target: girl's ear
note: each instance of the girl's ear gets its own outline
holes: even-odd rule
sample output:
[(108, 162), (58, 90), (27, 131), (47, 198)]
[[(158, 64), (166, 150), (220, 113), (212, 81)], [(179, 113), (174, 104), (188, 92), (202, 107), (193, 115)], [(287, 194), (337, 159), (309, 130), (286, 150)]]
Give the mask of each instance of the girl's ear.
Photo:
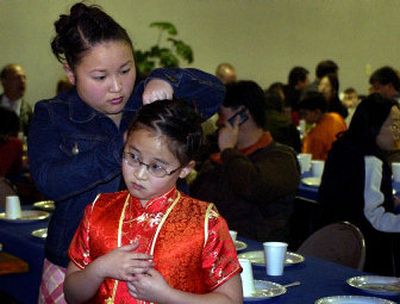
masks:
[(183, 179), (184, 178), (188, 176), (191, 171), (192, 171), (195, 166), (195, 164), (196, 164), (194, 160), (192, 160), (184, 167), (182, 167), (182, 169), (180, 171), (179, 177)]
[(64, 64), (63, 67), (63, 68), (65, 72), (67, 77), (71, 84), (75, 85), (76, 84), (75, 81), (76, 81), (74, 72), (73, 71), (68, 64)]

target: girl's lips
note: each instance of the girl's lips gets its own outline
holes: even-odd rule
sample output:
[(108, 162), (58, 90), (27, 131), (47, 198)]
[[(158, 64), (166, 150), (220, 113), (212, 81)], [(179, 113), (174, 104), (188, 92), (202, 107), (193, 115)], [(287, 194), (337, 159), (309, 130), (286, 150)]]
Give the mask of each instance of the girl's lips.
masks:
[(119, 97), (117, 98), (111, 99), (111, 103), (114, 105), (118, 105), (118, 104), (122, 103), (123, 99), (123, 97)]
[(131, 183), (131, 187), (135, 190), (143, 190), (146, 189), (142, 186), (136, 183)]

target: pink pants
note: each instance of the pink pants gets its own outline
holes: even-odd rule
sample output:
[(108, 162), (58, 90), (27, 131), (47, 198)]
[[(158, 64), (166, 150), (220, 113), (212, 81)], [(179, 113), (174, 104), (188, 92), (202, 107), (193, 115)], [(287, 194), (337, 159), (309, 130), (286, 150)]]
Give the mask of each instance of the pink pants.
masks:
[(38, 304), (66, 304), (63, 292), (63, 285), (66, 273), (66, 269), (57, 265), (53, 264), (46, 259), (45, 258), (44, 262), (42, 279), (39, 294)]

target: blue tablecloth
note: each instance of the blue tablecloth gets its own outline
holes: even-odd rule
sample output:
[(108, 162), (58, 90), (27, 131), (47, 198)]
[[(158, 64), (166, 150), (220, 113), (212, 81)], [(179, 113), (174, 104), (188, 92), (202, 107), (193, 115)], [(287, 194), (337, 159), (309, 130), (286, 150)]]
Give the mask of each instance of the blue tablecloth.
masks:
[[(272, 281), (277, 283), (284, 284), (296, 281), (301, 281), (301, 286), (289, 288), (286, 294), (269, 300), (261, 301), (258, 303), (301, 304), (313, 303), (319, 298), (332, 295), (344, 295), (348, 294), (359, 295), (363, 293), (346, 285), (346, 281), (349, 277), (365, 274), (360, 271), (316, 258), (310, 257), (306, 257), (305, 262), (285, 268), (284, 275), (279, 277), (270, 277), (266, 275), (264, 267), (253, 266), (255, 279)], [(37, 303), (38, 291), (41, 277), (44, 254), (44, 241), (34, 237), (30, 234), (34, 230), (46, 227), (48, 223), (47, 221), (36, 222), (23, 224), (16, 224), (0, 221), (0, 241), (4, 246), (3, 250), (19, 257), (23, 259), (29, 263), (30, 268), (29, 272), (21, 274), (7, 275), (0, 276), (0, 291), (3, 291), (15, 297), (19, 302), (28, 304)], [(245, 242), (249, 246), (243, 251), (262, 250), (262, 243), (251, 240), (244, 239), (238, 238)], [(387, 298), (398, 302), (400, 298)]]
[[(351, 277), (361, 275), (365, 275), (366, 273), (344, 266), (313, 257), (306, 257), (303, 263), (285, 267), (283, 276), (267, 276), (265, 267), (253, 266), (253, 274), (255, 279), (271, 281), (281, 284), (287, 284), (296, 281), (300, 281), (302, 285), (295, 287), (287, 288), (287, 293), (281, 296), (267, 300), (256, 302), (260, 303), (299, 304), (312, 304), (318, 299), (322, 297), (338, 295), (358, 295), (371, 296), (347, 285), (346, 280)], [(255, 250), (263, 250), (261, 243), (239, 237), (239, 239), (245, 242), (249, 246), (243, 252)], [(400, 297), (383, 297), (399, 303)], [(250, 300), (243, 303), (253, 303)]]
[[(297, 196), (303, 198), (313, 201), (317, 202), (319, 197), (318, 192), (318, 187), (312, 186), (308, 186), (300, 182), (297, 192)], [(398, 182), (394, 182), (393, 180), (392, 186), (395, 191), (397, 196), (399, 196), (400, 190), (400, 183)], [(312, 177), (311, 172), (306, 172), (302, 174), (302, 178)]]
[[(318, 200), (318, 187), (305, 185), (301, 181), (300, 183), (297, 192), (297, 196), (302, 198), (317, 202)], [(301, 178), (305, 178), (310, 177), (312, 176), (311, 171), (309, 171), (304, 173), (303, 173)]]
[(0, 220), (0, 241), (3, 245), (3, 251), (12, 254), (25, 260), (29, 265), (29, 270), (27, 273), (4, 275), (0, 276), (0, 290), (12, 296), (21, 303), (32, 304), (37, 302), (38, 294), (41, 278), (44, 255), (44, 240), (32, 236), (31, 232), (35, 230), (47, 227), (48, 220), (28, 223), (11, 223)]

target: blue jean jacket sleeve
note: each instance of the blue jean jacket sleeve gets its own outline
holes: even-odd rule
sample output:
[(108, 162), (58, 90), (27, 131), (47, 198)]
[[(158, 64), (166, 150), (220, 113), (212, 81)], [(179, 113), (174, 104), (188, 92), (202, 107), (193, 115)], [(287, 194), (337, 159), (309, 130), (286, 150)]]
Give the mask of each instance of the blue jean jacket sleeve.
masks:
[[(29, 152), (30, 170), (38, 190), (48, 198), (60, 201), (91, 191), (96, 192), (113, 192), (118, 190), (119, 181), (114, 180), (121, 178), (121, 152), (123, 145), (123, 134), (128, 124), (122, 122), (119, 130), (110, 119), (97, 113), (82, 101), (76, 93), (69, 96), (57, 97), (52, 100), (37, 102), (29, 136)], [(149, 78), (137, 86), (125, 109), (127, 122), (131, 119), (134, 113), (142, 104), (142, 96), (144, 87), (149, 80), (156, 78), (168, 81), (173, 87), (175, 96), (192, 104), (205, 120), (218, 110), (224, 98), (225, 89), (222, 83), (214, 76), (196, 69), (156, 69), (151, 74)]]
[(102, 183), (106, 183), (120, 174), (120, 152), (123, 142), (122, 134), (114, 132), (113, 136), (96, 132), (96, 125), (84, 124), (88, 131), (82, 132), (83, 126), (71, 123), (67, 120), (68, 115), (62, 115), (49, 102), (37, 102), (29, 136), (29, 157), (31, 174), (39, 191), (49, 198), (58, 201), (71, 197), (90, 190)]
[[(222, 82), (216, 77), (210, 74), (197, 69), (190, 68), (184, 69), (174, 68), (176, 69), (169, 69), (161, 68), (153, 70), (153, 71), (145, 81), (144, 85), (148, 83), (151, 79), (158, 78), (168, 81), (173, 87), (175, 97), (183, 100), (191, 104), (205, 121), (207, 119), (217, 112), (223, 101), (225, 94), (225, 88)], [(141, 98), (141, 93), (139, 97)]]

